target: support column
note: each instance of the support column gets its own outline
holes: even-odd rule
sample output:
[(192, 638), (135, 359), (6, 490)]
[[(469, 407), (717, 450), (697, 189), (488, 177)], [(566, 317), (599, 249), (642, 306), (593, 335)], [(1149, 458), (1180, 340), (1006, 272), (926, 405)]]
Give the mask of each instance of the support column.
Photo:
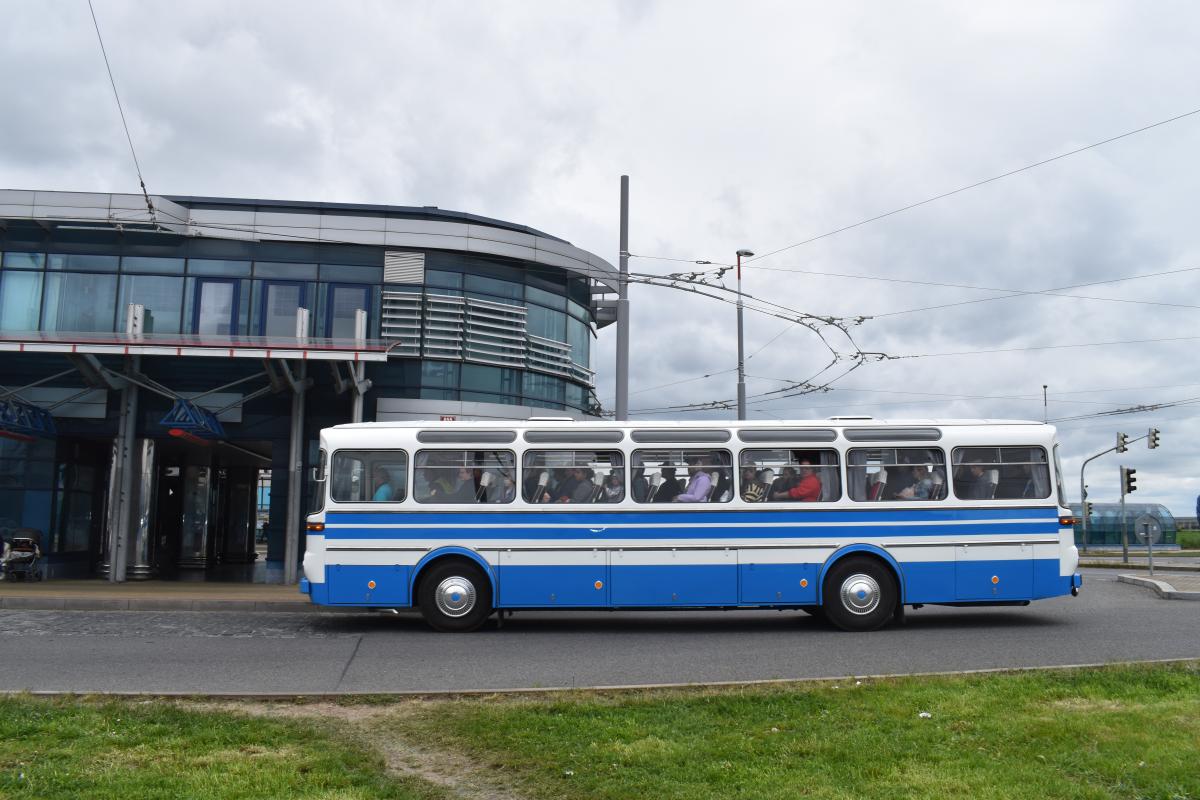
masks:
[[(127, 381), (121, 395), (119, 432), (113, 466), (115, 481), (114, 513), (110, 515), (108, 581), (125, 582), (131, 528), (134, 512), (132, 495), (134, 487), (134, 452), (138, 410), (138, 386)], [(143, 329), (144, 305), (131, 304), (127, 307), (126, 333), (132, 336), (140, 335)], [(127, 358), (127, 368), (135, 372), (140, 370), (141, 356), (131, 356)]]
[[(363, 421), (363, 410), (364, 400), (363, 396), (365, 381), (365, 362), (359, 360), (354, 367), (353, 379), (355, 384), (352, 389), (353, 402), (352, 411), (352, 422), (357, 423)], [(355, 315), (355, 332), (356, 346), (360, 348), (364, 347), (367, 336), (367, 312), (362, 309), (357, 309)]]
[[(293, 391), (289, 443), (289, 480), (287, 504), (287, 528), (285, 533), (284, 582), (289, 584), (298, 583), (299, 561), (299, 540), (303, 522), (301, 501), (303, 492), (303, 440), (305, 405), (305, 392), (307, 383), (306, 362), (300, 361), (292, 387)], [(297, 312), (296, 335), (298, 342), (306, 341), (308, 329), (308, 309), (300, 308)]]
[(136, 472), (134, 515), (132, 522), (132, 539), (127, 562), (127, 575), (130, 580), (144, 580), (153, 577), (153, 524), (157, 470), (156, 445), (153, 439), (144, 438), (137, 441), (135, 467), (132, 463), (130, 472)]

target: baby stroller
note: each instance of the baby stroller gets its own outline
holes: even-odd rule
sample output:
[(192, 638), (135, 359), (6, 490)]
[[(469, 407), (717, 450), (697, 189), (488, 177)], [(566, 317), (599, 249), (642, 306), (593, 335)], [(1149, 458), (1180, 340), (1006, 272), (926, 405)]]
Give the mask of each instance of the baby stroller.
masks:
[(31, 529), (17, 529), (10, 543), (5, 542), (0, 550), (0, 579), (41, 581), (43, 576), (39, 563), (41, 552), (38, 544), (39, 532)]

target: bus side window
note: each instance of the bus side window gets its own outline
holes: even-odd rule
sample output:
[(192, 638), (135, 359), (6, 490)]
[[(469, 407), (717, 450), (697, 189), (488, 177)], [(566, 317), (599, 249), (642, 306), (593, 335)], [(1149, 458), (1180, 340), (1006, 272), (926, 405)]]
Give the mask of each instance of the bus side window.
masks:
[(423, 450), (416, 453), (414, 495), (418, 503), (439, 504), (512, 503), (516, 496), (516, 479), (515, 458), (512, 452), (484, 450)]
[(946, 499), (945, 456), (939, 448), (878, 448), (874, 449), (851, 449), (848, 454), (847, 475), (851, 500), (868, 502), (881, 501), (895, 502), (914, 501), (936, 501)]
[(331, 484), (331, 497), (336, 502), (400, 502), (405, 499), (407, 487), (407, 453), (399, 450), (360, 450), (356, 451), (337, 451), (334, 456), (329, 477)]
[(733, 495), (732, 458), (728, 451), (687, 448), (657, 448), (637, 450), (632, 454), (630, 472), (632, 498), (639, 503), (709, 503), (728, 502)]
[(739, 457), (741, 468), (739, 491), (744, 502), (833, 502), (841, 498), (841, 485), (838, 452), (834, 450), (763, 449), (765, 450), (742, 450)]
[(969, 447), (955, 448), (952, 454), (955, 495), (961, 499), (1047, 499), (1052, 491), (1047, 453), (1043, 447), (1017, 447)]
[(556, 503), (569, 504), (611, 502), (621, 502), (624, 498), (623, 454), (619, 451), (571, 450), (531, 450), (524, 453), (522, 495), (527, 503)]

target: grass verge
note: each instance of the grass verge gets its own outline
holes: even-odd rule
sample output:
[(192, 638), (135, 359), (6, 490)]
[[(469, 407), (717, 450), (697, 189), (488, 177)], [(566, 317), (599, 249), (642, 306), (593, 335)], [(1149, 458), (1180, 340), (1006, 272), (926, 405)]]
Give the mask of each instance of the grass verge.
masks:
[(1179, 664), (729, 688), (434, 699), (349, 698), (342, 703), (224, 703), (220, 708), (177, 701), (0, 698), (0, 797), (109, 798), (543, 798), (691, 800), (695, 798), (1098, 798), (1200, 798), (1200, 661)]
[(310, 721), (270, 720), (188, 710), (169, 702), (37, 698), (17, 696), (0, 698), (0, 798), (77, 798), (127, 800), (134, 798), (308, 798), (430, 800), (444, 795), (420, 782), (386, 775), (382, 758), (371, 749), (352, 744)]
[(465, 749), (471, 756), (508, 775), (512, 785), (532, 797), (693, 799), (697, 798), (1001, 798), (1200, 798), (1200, 665), (1180, 665), (839, 683), (796, 688), (663, 692), (534, 700), (494, 699), (430, 705), (396, 723), (395, 733)]
[(1200, 549), (1200, 530), (1182, 530), (1177, 531), (1176, 540), (1180, 547), (1186, 550)]

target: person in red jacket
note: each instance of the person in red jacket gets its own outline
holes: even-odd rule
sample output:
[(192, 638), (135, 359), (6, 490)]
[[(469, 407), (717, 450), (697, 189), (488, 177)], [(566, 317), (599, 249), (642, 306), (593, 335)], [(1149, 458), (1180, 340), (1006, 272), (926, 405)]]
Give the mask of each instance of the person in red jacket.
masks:
[(787, 500), (807, 502), (814, 502), (820, 499), (822, 488), (821, 482), (808, 460), (802, 460), (798, 472), (798, 480), (789, 490), (773, 493), (772, 500)]

